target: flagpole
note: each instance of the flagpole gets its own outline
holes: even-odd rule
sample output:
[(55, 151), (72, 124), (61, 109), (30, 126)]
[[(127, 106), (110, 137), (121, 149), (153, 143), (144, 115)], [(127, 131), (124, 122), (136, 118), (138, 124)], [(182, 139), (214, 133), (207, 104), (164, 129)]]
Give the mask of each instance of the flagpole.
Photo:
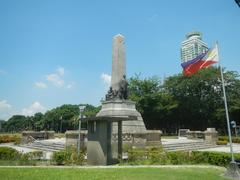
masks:
[(219, 64), (221, 75), (222, 86), (223, 94), (225, 109), (226, 116), (227, 122), (228, 133), (230, 146), (231, 159), (231, 163), (235, 163), (234, 155), (233, 151), (232, 140), (230, 126), (229, 116), (228, 109), (226, 94), (225, 89), (225, 85), (224, 80), (222, 67), (220, 63), (219, 52), (218, 41), (216, 44), (217, 47), (218, 57)]

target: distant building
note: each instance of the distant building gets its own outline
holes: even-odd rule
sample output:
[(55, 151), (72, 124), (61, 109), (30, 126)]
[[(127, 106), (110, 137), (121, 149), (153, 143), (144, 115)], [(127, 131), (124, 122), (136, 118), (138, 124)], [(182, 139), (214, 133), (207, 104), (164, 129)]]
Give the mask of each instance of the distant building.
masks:
[(191, 60), (204, 52), (206, 52), (208, 49), (207, 44), (203, 41), (202, 40), (202, 34), (199, 32), (191, 32), (186, 35), (186, 40), (184, 40), (181, 44), (181, 58), (182, 62), (186, 62), (190, 60)]

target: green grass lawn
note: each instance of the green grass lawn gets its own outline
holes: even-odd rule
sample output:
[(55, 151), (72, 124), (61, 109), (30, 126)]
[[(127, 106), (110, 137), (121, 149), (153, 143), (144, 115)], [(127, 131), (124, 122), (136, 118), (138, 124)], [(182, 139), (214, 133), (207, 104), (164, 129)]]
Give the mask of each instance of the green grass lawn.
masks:
[(78, 168), (40, 168), (36, 167), (32, 168), (8, 168), (0, 167), (0, 179), (3, 180), (66, 180), (80, 179), (82, 180), (93, 179), (116, 180), (114, 179), (129, 180), (150, 180), (154, 179), (171, 180), (226, 180), (228, 179), (221, 176), (224, 172), (224, 169), (208, 168), (200, 168), (196, 167), (192, 168), (147, 168), (148, 167), (140, 168), (92, 168), (88, 169)]

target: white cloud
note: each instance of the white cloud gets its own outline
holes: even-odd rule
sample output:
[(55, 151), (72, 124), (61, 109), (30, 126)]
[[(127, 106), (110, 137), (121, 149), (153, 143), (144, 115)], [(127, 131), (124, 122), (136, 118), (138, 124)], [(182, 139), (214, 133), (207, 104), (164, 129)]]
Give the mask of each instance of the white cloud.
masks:
[(111, 75), (105, 74), (107, 73), (103, 73), (101, 74), (101, 78), (103, 82), (103, 83), (109, 87), (111, 83)]
[(7, 103), (7, 101), (6, 100), (2, 100), (1, 102), (0, 100), (0, 110), (6, 109), (10, 109), (11, 107), (11, 105)]
[(58, 67), (57, 70), (56, 70), (59, 75), (62, 76), (65, 74), (65, 69), (62, 67)]
[(65, 81), (65, 72), (66, 72), (64, 68), (60, 66), (54, 71), (56, 72), (49, 74), (45, 75), (45, 81), (37, 82), (35, 84), (36, 87), (39, 88), (46, 88), (50, 86), (51, 84), (59, 88), (63, 88), (70, 89), (74, 86), (75, 83), (73, 82)]
[(35, 85), (37, 88), (44, 88), (42, 89), (47, 88), (47, 85), (45, 83), (41, 82), (36, 82)]
[(66, 87), (68, 89), (74, 88), (73, 87), (75, 83), (73, 82), (69, 83)]
[(35, 102), (27, 108), (23, 108), (22, 110), (22, 114), (26, 116), (31, 116), (38, 112), (42, 112), (46, 109), (37, 101)]
[(63, 87), (64, 85), (64, 80), (59, 76), (61, 75), (55, 74), (48, 74), (50, 75), (46, 75), (46, 80), (52, 83), (56, 86), (59, 87)]
[(0, 100), (0, 119), (4, 119), (5, 120), (9, 118), (12, 114), (12, 106), (5, 100)]

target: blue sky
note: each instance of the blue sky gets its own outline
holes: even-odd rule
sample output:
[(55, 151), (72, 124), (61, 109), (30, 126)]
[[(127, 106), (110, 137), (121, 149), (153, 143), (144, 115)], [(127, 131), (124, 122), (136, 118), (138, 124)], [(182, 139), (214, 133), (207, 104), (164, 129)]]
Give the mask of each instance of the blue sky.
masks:
[(185, 38), (186, 33), (197, 30), (203, 33), (203, 39), (211, 47), (218, 39), (220, 46), (220, 57), (223, 65), (229, 70), (240, 71), (240, 64), (239, 60), (240, 54), (240, 9), (233, 0), (205, 0), (197, 1), (189, 0), (175, 1), (163, 0), (124, 0), (118, 1), (112, 0), (22, 0), (0, 0), (0, 109), (0, 119), (6, 119), (15, 114), (31, 115), (38, 111), (45, 111), (63, 104), (71, 104), (88, 103), (98, 106), (107, 89), (107, 82), (111, 73), (112, 41), (113, 36), (120, 33), (125, 36), (127, 67), (127, 76), (130, 77), (137, 73), (141, 73), (142, 78), (157, 75), (161, 77), (173, 75), (181, 72), (180, 61), (180, 44)]

